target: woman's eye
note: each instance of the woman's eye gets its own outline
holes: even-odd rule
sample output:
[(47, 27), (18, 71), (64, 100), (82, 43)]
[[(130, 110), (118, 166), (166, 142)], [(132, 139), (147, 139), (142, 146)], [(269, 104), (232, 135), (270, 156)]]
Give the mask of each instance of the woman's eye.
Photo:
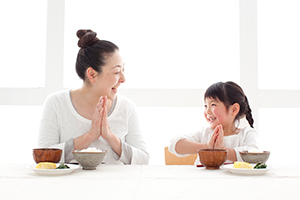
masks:
[(212, 104), (211, 106), (216, 106), (216, 104)]

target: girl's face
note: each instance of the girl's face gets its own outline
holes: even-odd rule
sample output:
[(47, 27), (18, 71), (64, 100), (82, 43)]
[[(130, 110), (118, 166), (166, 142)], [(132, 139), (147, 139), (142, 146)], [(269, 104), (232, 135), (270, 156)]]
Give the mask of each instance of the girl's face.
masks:
[(115, 52), (106, 58), (106, 64), (107, 65), (103, 66), (101, 74), (98, 74), (96, 78), (96, 84), (97, 92), (102, 96), (107, 96), (108, 99), (113, 100), (116, 96), (118, 89), (118, 88), (121, 84), (125, 82), (124, 68), (124, 64), (121, 56), (119, 52), (120, 51), (115, 51)]
[(234, 122), (234, 116), (230, 115), (230, 114), (227, 109), (223, 102), (220, 101), (215, 99), (210, 98), (206, 98), (205, 100), (205, 104), (204, 115), (206, 119), (210, 126), (210, 128), (215, 129), (216, 127), (217, 126), (221, 124), (223, 127), (228, 126)]

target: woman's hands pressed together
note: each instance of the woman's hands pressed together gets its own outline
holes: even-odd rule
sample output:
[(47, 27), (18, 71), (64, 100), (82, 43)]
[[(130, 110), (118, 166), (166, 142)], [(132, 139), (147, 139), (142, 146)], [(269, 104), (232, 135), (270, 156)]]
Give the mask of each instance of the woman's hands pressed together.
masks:
[(110, 138), (113, 134), (109, 126), (109, 125), (107, 117), (107, 97), (105, 96), (101, 96), (95, 110), (92, 121), (90, 132), (95, 141), (97, 139), (101, 136), (105, 139), (107, 140), (112, 139)]
[(111, 142), (115, 139), (117, 138), (112, 132), (109, 126), (108, 120), (107, 117), (107, 96), (101, 96), (97, 105), (95, 111), (92, 121), (92, 123), (90, 131), (93, 136), (95, 140), (99, 138), (101, 136), (105, 139), (110, 143)]
[(94, 141), (98, 139), (102, 136), (110, 145), (115, 152), (116, 153), (120, 156), (122, 152), (121, 142), (120, 140), (110, 129), (107, 117), (107, 97), (105, 96), (101, 96), (96, 106), (92, 120), (90, 131), (85, 134), (75, 139), (74, 140), (74, 149), (82, 149), (86, 148)]
[(103, 97), (101, 96), (99, 101), (100, 105), (100, 134), (104, 139), (109, 140), (111, 139), (111, 137), (113, 134), (109, 126), (108, 120), (107, 117), (107, 97), (105, 96)]
[(101, 123), (103, 116), (103, 103), (104, 101), (102, 96), (101, 96), (98, 103), (97, 104), (93, 117), (91, 125), (90, 134), (91, 134), (93, 139), (95, 140), (101, 136)]

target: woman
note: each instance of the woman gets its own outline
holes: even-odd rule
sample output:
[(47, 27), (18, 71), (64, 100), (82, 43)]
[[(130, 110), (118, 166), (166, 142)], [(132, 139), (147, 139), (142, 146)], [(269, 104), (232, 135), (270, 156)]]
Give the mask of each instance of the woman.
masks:
[(107, 164), (148, 164), (149, 160), (149, 155), (146, 150), (146, 146), (142, 136), (135, 106), (133, 102), (126, 98), (117, 94), (118, 88), (121, 84), (125, 82), (124, 69), (124, 63), (116, 45), (108, 41), (100, 40), (96, 37), (96, 33), (90, 30), (80, 30), (76, 33), (79, 39), (78, 44), (81, 48), (78, 53), (76, 65), (76, 71), (78, 75), (83, 81), (82, 87), (78, 89), (62, 91), (51, 95), (45, 101), (42, 118), (40, 125), (38, 144), (41, 147), (57, 147), (63, 149), (62, 161), (67, 162), (73, 162), (74, 158), (72, 154), (72, 150), (80, 150), (89, 147), (95, 147), (102, 150), (107, 150), (108, 154), (104, 161)]

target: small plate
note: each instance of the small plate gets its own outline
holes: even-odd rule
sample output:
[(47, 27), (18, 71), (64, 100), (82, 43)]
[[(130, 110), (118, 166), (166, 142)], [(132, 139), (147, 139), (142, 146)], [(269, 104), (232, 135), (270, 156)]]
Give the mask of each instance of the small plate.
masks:
[[(264, 174), (269, 171), (272, 167), (268, 165), (267, 168), (263, 169), (243, 169), (233, 168), (233, 164), (229, 165), (225, 165), (222, 167), (228, 170), (232, 173), (234, 174), (247, 175), (260, 175)], [(251, 165), (254, 167), (255, 165), (256, 164)]]
[[(69, 164), (65, 164), (67, 165), (71, 168), (65, 169), (36, 169), (36, 164), (34, 164), (29, 166), (28, 167), (28, 168), (33, 170), (36, 173), (40, 175), (62, 175), (72, 173), (75, 169), (79, 168), (79, 165)], [(61, 164), (56, 164), (58, 168), (58, 166)]]

